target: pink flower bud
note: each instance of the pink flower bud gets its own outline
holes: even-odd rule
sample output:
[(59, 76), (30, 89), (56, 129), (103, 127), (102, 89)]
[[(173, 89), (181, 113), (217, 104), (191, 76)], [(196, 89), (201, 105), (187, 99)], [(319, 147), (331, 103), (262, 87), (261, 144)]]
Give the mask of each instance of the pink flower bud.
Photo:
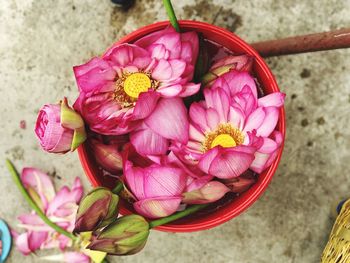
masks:
[(41, 147), (47, 152), (58, 153), (65, 153), (69, 151), (74, 151), (79, 145), (85, 141), (86, 135), (83, 120), (79, 114), (77, 113), (69, 106), (66, 98), (58, 104), (47, 104), (43, 106), (39, 112), (36, 123), (35, 132), (40, 142)]
[(91, 149), (92, 147), (93, 154), (97, 162), (102, 168), (111, 173), (117, 173), (121, 171), (122, 169), (122, 158), (121, 154), (118, 150), (118, 146), (117, 144), (113, 144), (107, 145), (93, 139), (90, 143)]
[[(200, 177), (199, 179), (195, 179), (187, 188), (188, 192), (183, 193), (183, 198), (182, 202), (188, 204), (200, 204), (211, 203), (216, 201), (222, 198), (226, 193), (230, 191), (230, 189), (222, 183), (221, 183), (217, 181), (209, 181), (204, 184), (205, 185), (200, 185), (204, 182)], [(210, 179), (213, 177), (204, 176), (209, 178)], [(200, 182), (199, 183), (195, 182), (199, 180)]]

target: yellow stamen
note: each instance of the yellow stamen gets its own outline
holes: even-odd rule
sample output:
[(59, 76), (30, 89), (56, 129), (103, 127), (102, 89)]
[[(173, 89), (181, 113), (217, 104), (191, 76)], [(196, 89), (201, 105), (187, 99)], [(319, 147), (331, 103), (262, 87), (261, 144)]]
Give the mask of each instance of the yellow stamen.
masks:
[(149, 88), (151, 88), (152, 84), (150, 79), (146, 74), (142, 73), (133, 73), (125, 79), (124, 84), (124, 90), (127, 95), (133, 98), (138, 98), (138, 97), (140, 93), (148, 91)]
[(220, 134), (213, 140), (211, 144), (211, 148), (213, 148), (219, 145), (225, 148), (232, 147), (236, 146), (236, 142), (235, 142), (234, 138), (233, 138), (228, 134)]
[(234, 127), (229, 123), (223, 123), (218, 125), (218, 127), (214, 130), (210, 131), (205, 134), (205, 139), (202, 144), (203, 146), (202, 150), (205, 152), (219, 145), (226, 148), (233, 147), (240, 145), (244, 142), (244, 135), (241, 131), (240, 129)]

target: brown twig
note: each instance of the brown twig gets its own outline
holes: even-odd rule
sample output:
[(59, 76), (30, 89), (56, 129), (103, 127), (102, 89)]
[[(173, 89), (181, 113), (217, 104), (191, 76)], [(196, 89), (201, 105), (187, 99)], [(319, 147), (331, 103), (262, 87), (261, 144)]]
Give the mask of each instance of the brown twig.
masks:
[(285, 55), (319, 51), (339, 49), (342, 48), (350, 48), (350, 28), (343, 28), (345, 29), (336, 30), (322, 33), (318, 33), (306, 35), (291, 37), (282, 39), (259, 42), (251, 44), (260, 54), (261, 56), (266, 57)]

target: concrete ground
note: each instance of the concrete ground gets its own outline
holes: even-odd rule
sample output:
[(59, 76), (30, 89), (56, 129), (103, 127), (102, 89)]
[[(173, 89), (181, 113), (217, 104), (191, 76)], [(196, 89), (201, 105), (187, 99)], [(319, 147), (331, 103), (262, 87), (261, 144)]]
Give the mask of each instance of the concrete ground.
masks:
[[(267, 59), (268, 63), (276, 76), (281, 89), (286, 93), (287, 131), (286, 145), (280, 167), (267, 191), (248, 211), (231, 221), (212, 230), (188, 234), (176, 234), (153, 232), (145, 249), (138, 255), (120, 258), (111, 258), (111, 262), (181, 262), (185, 262), (301, 263), (318, 262), (334, 221), (332, 213), (337, 202), (350, 195), (350, 72), (350, 49)], [(34, 136), (33, 129), (37, 111), (43, 103), (58, 101), (64, 94), (73, 100), (77, 93), (71, 66), (79, 64), (98, 54), (123, 35), (152, 22), (167, 19), (160, 0), (136, 0), (136, 5), (127, 12), (122, 12), (107, 0), (96, 1), (90, 0), (47, 1), (31, 0), (0, 0), (0, 100), (1, 116), (0, 159), (11, 158), (19, 168), (26, 166), (34, 166), (60, 176), (55, 178), (56, 185), (71, 183), (75, 175), (85, 178), (76, 153), (62, 156), (54, 156), (41, 151)], [(350, 26), (350, 0), (291, 1), (277, 0), (245, 1), (218, 0), (214, 1), (194, 0), (173, 0), (179, 18), (206, 21), (232, 30), (248, 42), (286, 37), (293, 35), (324, 31)], [(15, 226), (15, 217), (29, 209), (0, 161), (0, 216)], [(24, 257), (14, 249), (8, 262), (38, 262), (39, 258), (35, 256)], [(26, 120), (26, 129), (20, 129), (20, 120)]]

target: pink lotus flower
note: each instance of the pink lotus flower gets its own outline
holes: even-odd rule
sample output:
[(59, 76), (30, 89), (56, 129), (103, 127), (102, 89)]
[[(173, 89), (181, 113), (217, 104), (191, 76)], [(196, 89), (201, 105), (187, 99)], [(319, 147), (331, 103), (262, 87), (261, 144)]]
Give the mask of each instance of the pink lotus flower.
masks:
[[(75, 218), (78, 207), (78, 205), (83, 194), (83, 188), (78, 177), (75, 180), (71, 190), (67, 186), (63, 186), (56, 194), (50, 177), (46, 174), (35, 168), (24, 168), (21, 177), (22, 182), (32, 198), (45, 213), (48, 218), (55, 223), (68, 231), (72, 231), (74, 227)], [(18, 217), (20, 222), (19, 226), (27, 231), (25, 233), (19, 234), (13, 231), (17, 248), (25, 255), (27, 255), (39, 249), (58, 247), (62, 249), (70, 245), (70, 239), (54, 231), (48, 226), (33, 212), (29, 214), (24, 214)]]
[(195, 33), (188, 33), (182, 34), (175, 32), (169, 27), (166, 34), (162, 31), (150, 35), (140, 40), (135, 44), (123, 44), (114, 46), (101, 57), (94, 58), (84, 65), (74, 67), (74, 70), (80, 93), (79, 97), (74, 106), (82, 115), (92, 130), (105, 135), (115, 135), (128, 133), (139, 125), (139, 121), (149, 116), (155, 108), (160, 97), (170, 98), (190, 96), (199, 90), (200, 84), (189, 83), (193, 75), (193, 70), (198, 50), (198, 40)]
[(130, 161), (126, 160), (124, 163), (124, 179), (129, 191), (131, 192), (136, 200), (133, 206), (138, 213), (149, 218), (158, 218), (167, 216), (174, 213), (178, 209), (182, 199), (182, 194), (186, 186), (186, 176), (183, 170), (174, 166), (157, 164), (155, 163), (149, 166), (143, 167), (137, 167)]
[(67, 99), (65, 98), (58, 104), (48, 104), (43, 106), (39, 112), (36, 123), (35, 132), (40, 142), (42, 148), (46, 151), (54, 153), (63, 153), (75, 150), (79, 145), (85, 141), (86, 137), (84, 126), (84, 123), (80, 115), (71, 108), (68, 105)]
[(279, 117), (279, 109), (283, 104), (285, 95), (281, 93), (273, 93), (258, 100), (256, 86), (254, 80), (248, 73), (232, 71), (218, 78), (211, 87), (204, 90), (205, 101), (191, 104), (190, 112), (189, 141), (186, 145), (176, 143), (171, 147), (178, 156), (190, 164), (197, 164), (200, 169), (206, 173), (223, 179), (227, 179), (239, 176), (249, 168), (257, 172), (263, 171), (274, 159), (282, 140), (281, 134), (277, 130), (273, 133)]

